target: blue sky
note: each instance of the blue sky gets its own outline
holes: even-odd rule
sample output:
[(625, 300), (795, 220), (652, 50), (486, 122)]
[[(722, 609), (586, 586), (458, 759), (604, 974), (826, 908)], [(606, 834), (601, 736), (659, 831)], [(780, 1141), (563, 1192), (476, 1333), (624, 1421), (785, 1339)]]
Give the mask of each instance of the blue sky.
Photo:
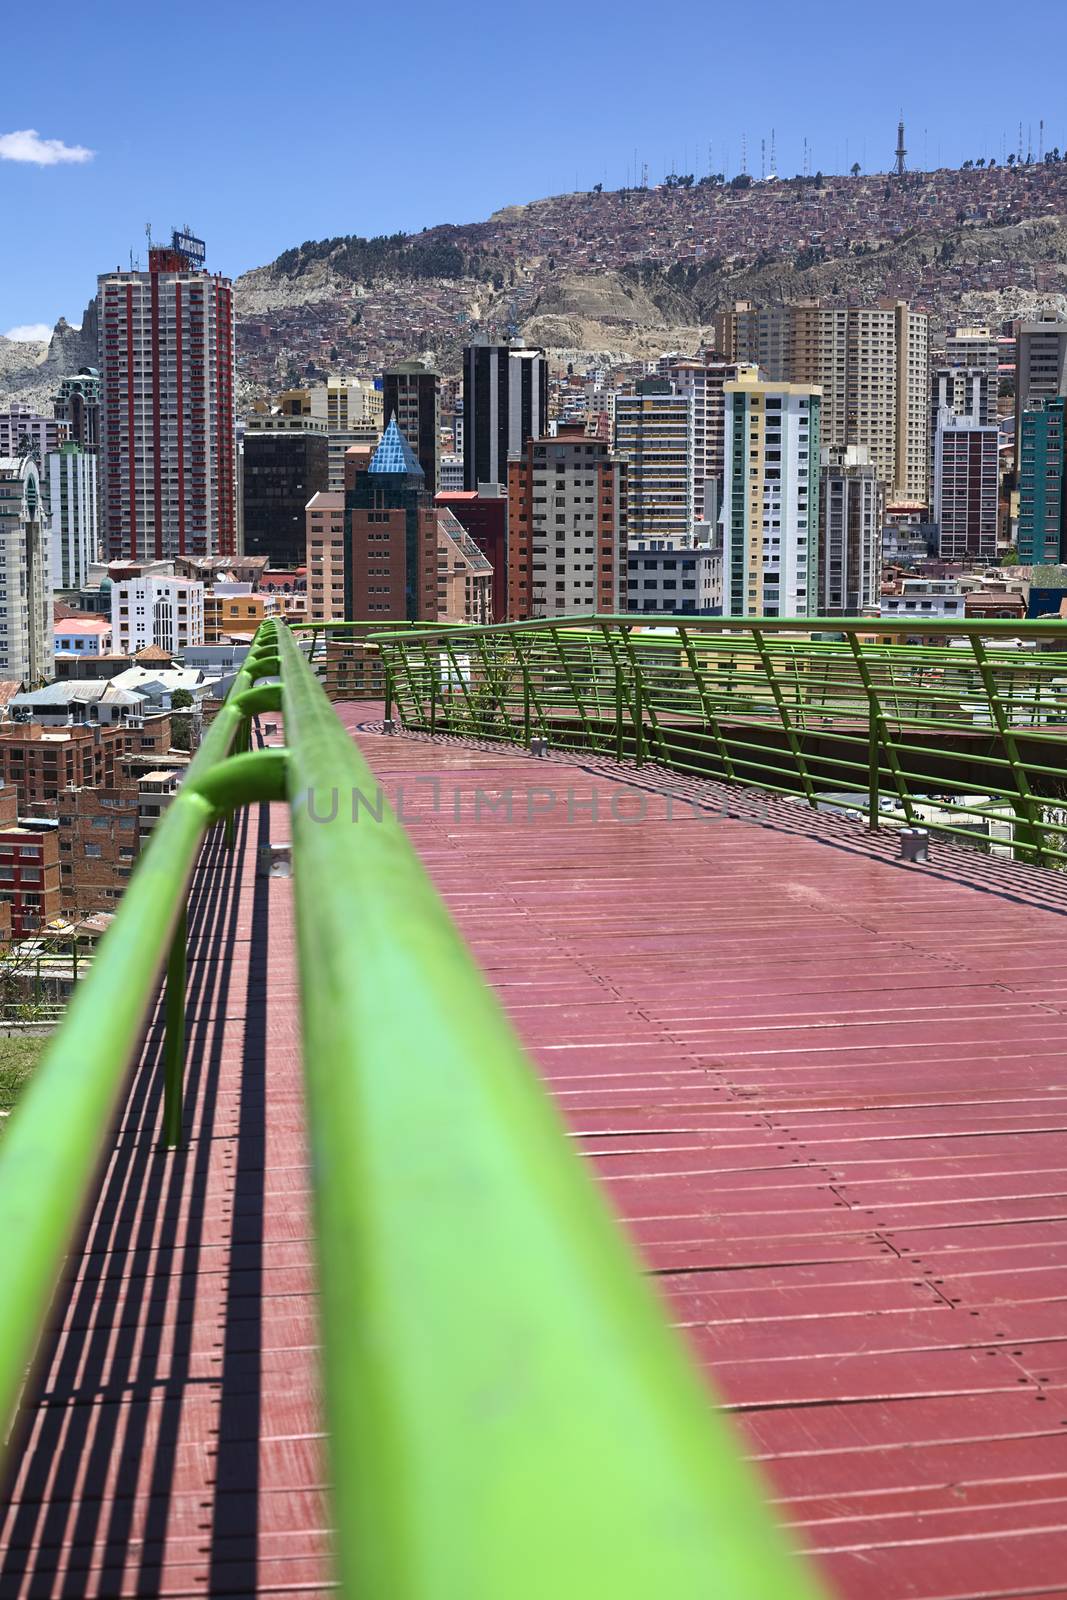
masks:
[(760, 141), (775, 129), (779, 173), (799, 172), (805, 134), (812, 144), (812, 170), (886, 169), (903, 108), (912, 165), (949, 164), (1014, 148), (1020, 120), (1037, 146), (1039, 117), (1046, 118), (1046, 145), (1067, 148), (1067, 101), (1062, 92), (1067, 16), (1062, 0), (1035, 0), (1021, 9), (975, 0), (966, 10), (902, 0), (888, 13), (837, 0), (719, 7), (688, 0), (657, 8), (627, 0), (586, 7), (558, 2), (445, 5), (412, 0), (404, 7), (218, 1), (195, 9), (99, 1), (91, 6), (61, 6), (40, 72), (41, 13), (20, 5), (8, 20), (3, 47), (8, 70), (0, 106), (0, 213), (6, 220), (0, 276), (0, 329), (81, 316), (98, 274), (144, 250), (145, 222), (160, 236), (186, 221), (208, 241), (209, 265), (235, 275), (306, 239), (351, 232), (370, 234), (480, 218), (500, 206), (595, 183), (617, 188), (631, 177), (635, 150), (654, 182), (670, 170), (713, 170), (739, 171), (742, 133), (747, 135), (748, 171), (759, 173)]

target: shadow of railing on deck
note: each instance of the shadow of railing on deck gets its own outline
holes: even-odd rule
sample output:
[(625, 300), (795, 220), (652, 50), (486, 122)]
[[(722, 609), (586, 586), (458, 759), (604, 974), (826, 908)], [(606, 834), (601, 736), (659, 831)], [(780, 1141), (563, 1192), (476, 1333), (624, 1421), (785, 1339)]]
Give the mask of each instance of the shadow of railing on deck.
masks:
[[(261, 1252), (257, 1244), (239, 1256), (216, 1243), (227, 1285), (220, 1312), (218, 1376), (194, 1372), (193, 1315), (210, 1203), (228, 1221), (229, 1201), (206, 1194), (212, 1139), (227, 1136), (218, 1126), (218, 1088), (239, 906), (238, 873), (252, 827), (246, 814), (232, 855), (217, 829), (206, 846), (190, 897), (186, 1149), (176, 1154), (161, 1147), (163, 1014), (158, 1006), (81, 1248), (71, 1253), (80, 1273), (54, 1306), (55, 1332), (25, 1409), (43, 1419), (10, 1470), (25, 1486), (0, 1567), (2, 1592), (77, 1595), (124, 1579), (140, 1594), (158, 1593), (183, 1409), (201, 1388), (220, 1397), (221, 1427), (217, 1441), (215, 1507), (199, 1502), (186, 1524), (197, 1535), (189, 1559), (203, 1565), (203, 1548), (211, 1547), (211, 1591), (254, 1584), (257, 1533)], [(249, 1016), (235, 1156), (236, 1206), (249, 1217), (243, 1237), (256, 1238), (263, 1209), (266, 918), (257, 915), (250, 934)], [(148, 1502), (139, 1516), (137, 1498), (147, 1487)], [(225, 1539), (226, 1571), (215, 1550)]]

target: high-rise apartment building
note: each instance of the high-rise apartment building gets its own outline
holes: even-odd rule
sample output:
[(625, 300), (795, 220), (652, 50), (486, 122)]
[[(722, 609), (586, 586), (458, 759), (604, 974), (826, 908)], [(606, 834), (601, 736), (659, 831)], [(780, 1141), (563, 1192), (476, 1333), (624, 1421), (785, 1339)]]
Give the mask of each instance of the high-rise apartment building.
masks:
[(464, 350), (463, 411), (464, 488), (476, 491), (479, 483), (505, 483), (509, 458), (520, 455), (528, 439), (544, 437), (548, 430), (548, 363), (543, 351), (515, 342), (503, 345), (476, 343)]
[(310, 621), (344, 620), (344, 533), (345, 495), (339, 491), (321, 491), (312, 496), (306, 507), (306, 553), (308, 616)]
[(1026, 409), (1067, 396), (1067, 323), (1056, 322), (1051, 316), (1031, 321), (1019, 321), (1016, 325), (1016, 375), (1015, 398), (1016, 442), (1016, 470), (1021, 470), (1022, 415)]
[(249, 417), (244, 437), (242, 479), (244, 554), (251, 556), (267, 556), (268, 566), (288, 570), (301, 565), (306, 553), (306, 508), (310, 498), (328, 487), (328, 440), (325, 430), (311, 418), (285, 417), (278, 419), (290, 426), (278, 429), (259, 425), (276, 419)]
[(726, 385), (726, 450), (723, 528), (723, 615), (807, 616), (813, 613), (817, 590), (821, 447), (820, 428), (821, 396), (817, 386), (764, 382), (749, 377)]
[(828, 446), (821, 450), (820, 511), (820, 534), (818, 544), (818, 592), (815, 609), (822, 616), (840, 615), (854, 617), (879, 602), (881, 573), (881, 538), (885, 500), (884, 486), (865, 446)]
[(894, 500), (898, 503), (927, 506), (930, 500), (929, 425), (930, 322), (927, 313), (913, 312), (906, 303), (885, 301), (882, 305), (892, 308), (897, 366)]
[(0, 677), (16, 680), (30, 687), (54, 676), (53, 592), (51, 574), (50, 532), (45, 517), (39, 471), (31, 455), (0, 457)]
[(706, 351), (699, 360), (672, 360), (666, 375), (675, 390), (691, 399), (693, 419), (691, 488), (692, 490), (692, 522), (717, 522), (725, 456), (725, 412), (724, 389), (726, 382), (736, 381), (747, 372), (759, 376), (755, 369), (736, 362), (722, 362), (712, 351)]
[(999, 428), (977, 424), (974, 420), (944, 408), (938, 414), (935, 450), (933, 515), (939, 529), (939, 557), (946, 562), (989, 561), (996, 559), (999, 479)]
[(30, 452), (41, 469), (49, 453), (57, 450), (70, 436), (68, 425), (64, 422), (38, 415), (31, 407), (13, 401), (6, 411), (0, 412), (0, 457), (11, 459)]
[(323, 385), (295, 393), (307, 399), (304, 414), (325, 425), (328, 441), (329, 477), (328, 487), (331, 492), (344, 491), (344, 463), (346, 451), (355, 446), (369, 446), (372, 454), (381, 435), (383, 424), (383, 393), (371, 383), (357, 379), (331, 378)]
[(90, 567), (98, 558), (97, 493), (97, 455), (74, 442), (67, 442), (49, 454), (45, 464), (50, 522), (52, 583), (57, 590), (80, 590), (88, 585)]
[(822, 435), (824, 444), (866, 446), (888, 493), (898, 503), (927, 505), (930, 491), (929, 427), (929, 317), (900, 302), (887, 300), (870, 309), (805, 303), (760, 309), (743, 303), (715, 319), (716, 338), (728, 359), (758, 363), (763, 378), (817, 386), (822, 392)]
[(426, 491), (423, 470), (394, 418), (389, 422), (366, 470), (355, 473), (353, 487), (345, 492), (344, 617), (350, 620), (434, 621), (437, 617), (437, 512)]
[(383, 372), (383, 414), (385, 423), (395, 416), (401, 432), (410, 443), (423, 470), (427, 492), (433, 497), (441, 486), (440, 460), (441, 402), (441, 374), (423, 361), (416, 360), (398, 363)]
[(165, 574), (148, 573), (113, 583), (111, 592), (114, 651), (119, 654), (133, 655), (143, 649), (154, 646), (173, 655), (189, 646), (205, 644), (204, 585), (196, 580)]
[(793, 308), (786, 306), (757, 307), (748, 301), (738, 301), (730, 308), (713, 316), (713, 344), (720, 357), (728, 362), (759, 366), (762, 376), (777, 381), (789, 381), (792, 372), (794, 323)]
[(53, 401), (53, 412), (56, 420), (65, 423), (69, 431), (69, 438), (84, 450), (95, 452), (99, 445), (101, 394), (101, 374), (96, 367), (81, 367), (77, 374), (63, 378)]
[(977, 426), (995, 426), (997, 418), (996, 394), (997, 388), (997, 375), (982, 367), (957, 366), (937, 366), (931, 373), (931, 445), (940, 411), (946, 409), (958, 418), (967, 419)]
[(1020, 563), (1027, 565), (1054, 564), (1062, 561), (1067, 553), (1067, 497), (1065, 493), (1065, 468), (1067, 464), (1067, 446), (1065, 440), (1065, 399), (1058, 397), (1041, 401), (1022, 410), (1019, 442), (1019, 507), (1017, 545)]
[(233, 554), (237, 547), (237, 453), (234, 406), (234, 306), (231, 280), (204, 270), (202, 243), (175, 233), (171, 248), (151, 247), (148, 271), (118, 271), (98, 278), (100, 362), (102, 389), (100, 441), (101, 535), (106, 559), (171, 559), (185, 555)]
[(941, 352), (937, 353), (934, 364), (983, 371), (992, 377), (991, 386), (995, 400), (998, 370), (1001, 356), (1001, 338), (987, 327), (979, 326), (966, 327), (957, 326), (946, 336), (942, 363)]
[(691, 395), (676, 393), (668, 379), (650, 378), (638, 382), (635, 393), (616, 396), (614, 450), (628, 461), (628, 533), (635, 538), (672, 538), (691, 533), (693, 520), (694, 401)]
[(604, 441), (587, 436), (581, 424), (561, 424), (556, 436), (528, 440), (521, 456), (508, 464), (508, 617), (516, 619), (619, 611), (625, 592), (627, 525), (627, 468)]

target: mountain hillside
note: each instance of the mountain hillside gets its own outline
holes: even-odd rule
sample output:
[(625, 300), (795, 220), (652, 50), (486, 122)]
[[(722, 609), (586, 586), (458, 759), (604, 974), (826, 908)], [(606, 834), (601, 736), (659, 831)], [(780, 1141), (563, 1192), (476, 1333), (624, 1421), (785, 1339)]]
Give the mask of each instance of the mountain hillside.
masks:
[[(812, 176), (762, 182), (679, 175), (654, 188), (568, 194), (504, 208), (482, 222), (436, 225), (417, 234), (367, 238), (352, 234), (300, 244), (237, 279), (239, 402), (335, 371), (372, 373), (391, 361), (426, 353), (448, 374), (459, 371), (461, 349), (475, 334), (518, 335), (546, 347), (557, 361), (645, 358), (668, 348), (692, 349), (709, 334), (713, 312), (739, 298), (775, 303), (817, 298), (856, 303), (897, 295), (932, 313), (936, 328), (957, 321), (994, 322), (1048, 308), (1067, 315), (1067, 162), (1056, 152), (1041, 164), (983, 165), (908, 175)], [(90, 310), (79, 332), (61, 321), (48, 347), (0, 342), (0, 398), (45, 404), (61, 373), (95, 361), (95, 322)]]

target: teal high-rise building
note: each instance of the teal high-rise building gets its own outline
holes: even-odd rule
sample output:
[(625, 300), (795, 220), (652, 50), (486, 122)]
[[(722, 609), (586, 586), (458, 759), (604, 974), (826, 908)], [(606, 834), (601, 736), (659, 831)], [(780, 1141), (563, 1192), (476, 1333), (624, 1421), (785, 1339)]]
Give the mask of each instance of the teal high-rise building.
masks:
[(1065, 400), (1059, 399), (1043, 401), (1022, 410), (1020, 417), (1018, 551), (1020, 564), (1035, 565), (1061, 562), (1067, 553), (1065, 535)]

